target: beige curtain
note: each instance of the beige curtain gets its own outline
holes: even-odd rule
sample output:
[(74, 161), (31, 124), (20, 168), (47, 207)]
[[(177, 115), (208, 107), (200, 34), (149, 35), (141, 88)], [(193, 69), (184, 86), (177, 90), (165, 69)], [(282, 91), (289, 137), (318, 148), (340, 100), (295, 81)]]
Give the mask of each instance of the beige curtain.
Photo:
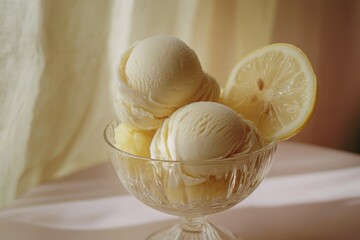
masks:
[[(109, 81), (115, 77), (115, 69), (122, 51), (134, 41), (159, 33), (165, 33), (180, 37), (196, 51), (205, 71), (215, 76), (220, 83), (224, 85), (231, 69), (243, 55), (259, 47), (275, 41), (286, 41), (296, 43), (309, 54), (319, 78), (321, 92), (318, 110), (309, 126), (296, 140), (342, 148), (352, 127), (348, 123), (354, 124), (355, 110), (359, 109), (359, 98), (353, 83), (359, 79), (359, 69), (355, 63), (359, 61), (359, 30), (355, 27), (359, 20), (359, 1), (318, 1), (234, 0), (175, 0), (171, 1), (121, 0), (106, 0), (102, 1), (88, 0), (0, 0), (0, 209), (34, 185), (57, 178), (78, 170), (107, 160), (102, 133), (107, 122), (115, 118), (109, 88)], [(349, 99), (353, 102), (343, 107), (340, 101)], [(337, 24), (340, 35), (333, 31), (333, 24)], [(342, 110), (333, 117), (337, 107)], [(347, 116), (341, 116), (341, 111), (346, 111)]]

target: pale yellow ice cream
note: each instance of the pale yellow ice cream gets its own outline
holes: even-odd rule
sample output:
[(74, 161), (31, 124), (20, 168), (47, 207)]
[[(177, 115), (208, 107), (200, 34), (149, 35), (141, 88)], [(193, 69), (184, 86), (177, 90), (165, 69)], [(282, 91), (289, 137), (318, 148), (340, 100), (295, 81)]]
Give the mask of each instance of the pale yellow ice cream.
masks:
[[(250, 152), (263, 147), (263, 143), (260, 137), (252, 123), (248, 121), (232, 109), (219, 103), (209, 102), (195, 102), (181, 108), (171, 115), (156, 132), (151, 144), (151, 157), (157, 159), (186, 161), (199, 160), (192, 164), (179, 165), (175, 164), (167, 166), (162, 164), (162, 170), (166, 184), (164, 189), (167, 199), (173, 203), (181, 203), (191, 201), (195, 201), (222, 199), (228, 194), (228, 189), (231, 179), (228, 175), (229, 171), (233, 171), (231, 163), (227, 164), (216, 164), (216, 160), (220, 162), (223, 158), (234, 156), (237, 154)], [(216, 159), (215, 164), (201, 164), (201, 160), (208, 160), (210, 159)]]
[(150, 145), (153, 137), (156, 131), (145, 131), (132, 128), (121, 122), (114, 130), (115, 138), (114, 136), (115, 142), (115, 146), (123, 151), (139, 156), (150, 158)]
[(226, 198), (229, 184), (233, 184), (228, 172), (234, 170), (229, 164), (202, 164), (201, 160), (216, 159), (220, 161), (225, 158), (241, 153), (247, 153), (263, 146), (263, 142), (252, 124), (232, 109), (219, 103), (220, 87), (214, 78), (204, 72), (194, 51), (178, 38), (163, 35), (159, 35), (137, 42), (126, 51), (121, 58), (119, 69), (119, 74), (113, 87), (113, 94), (118, 118), (122, 123), (115, 130), (116, 147), (131, 154), (154, 159), (185, 161), (200, 160), (193, 164), (175, 164), (171, 162), (154, 161), (144, 164), (143, 159), (126, 159), (121, 163), (126, 165), (128, 172), (135, 177), (153, 180), (161, 173), (161, 180), (165, 196), (163, 200), (172, 203), (182, 203), (190, 201), (205, 201)]
[[(224, 105), (213, 102), (195, 102), (187, 105), (178, 110), (169, 118), (164, 122), (160, 129), (158, 129), (151, 143), (151, 157), (156, 159), (177, 160), (181, 160), (185, 161), (192, 160), (202, 160), (218, 158), (226, 158), (238, 153), (245, 153), (261, 147), (263, 143), (255, 128), (252, 124), (232, 109)], [(187, 169), (189, 175), (196, 176), (211, 174), (216, 174), (217, 171), (221, 172), (221, 169), (214, 169), (212, 173), (208, 168), (201, 168), (195, 167), (192, 169)]]
[(209, 75), (203, 72), (201, 65), (194, 51), (178, 38), (162, 35), (158, 35), (143, 40), (136, 43), (127, 50), (121, 58), (119, 73), (116, 83), (113, 90), (116, 111), (120, 120), (134, 128), (147, 130), (156, 129), (161, 125), (163, 121), (179, 108), (192, 102), (201, 101), (218, 101), (220, 93), (220, 89), (218, 83)]

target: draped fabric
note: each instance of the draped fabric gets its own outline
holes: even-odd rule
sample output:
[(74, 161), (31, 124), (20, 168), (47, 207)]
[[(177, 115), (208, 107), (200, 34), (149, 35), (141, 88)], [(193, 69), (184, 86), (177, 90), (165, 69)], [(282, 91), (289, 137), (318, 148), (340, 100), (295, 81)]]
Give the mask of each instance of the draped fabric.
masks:
[[(34, 185), (57, 178), (107, 160), (102, 133), (106, 123), (115, 117), (108, 83), (114, 78), (121, 53), (133, 42), (155, 34), (169, 34), (179, 37), (195, 50), (204, 69), (224, 85), (231, 69), (241, 57), (257, 48), (273, 42), (288, 41), (296, 44), (307, 51), (319, 78), (321, 92), (318, 111), (309, 126), (296, 140), (342, 148), (348, 138), (346, 133), (353, 132), (349, 124), (354, 124), (354, 109), (359, 109), (359, 95), (353, 85), (354, 79), (359, 80), (359, 69), (354, 62), (359, 62), (359, 30), (355, 28), (359, 20), (359, 1), (313, 1), (239, 0), (218, 1), (214, 0), (176, 0), (170, 1), (150, 0), (106, 0), (102, 1), (82, 0), (0, 0), (0, 209)], [(348, 114), (342, 118), (331, 118), (337, 106)], [(352, 103), (343, 108), (340, 102), (333, 100), (334, 95), (339, 100), (351, 99)], [(338, 36), (332, 29), (334, 23), (342, 35)], [(332, 127), (337, 136), (331, 136), (327, 128)], [(327, 104), (330, 98), (333, 105)]]

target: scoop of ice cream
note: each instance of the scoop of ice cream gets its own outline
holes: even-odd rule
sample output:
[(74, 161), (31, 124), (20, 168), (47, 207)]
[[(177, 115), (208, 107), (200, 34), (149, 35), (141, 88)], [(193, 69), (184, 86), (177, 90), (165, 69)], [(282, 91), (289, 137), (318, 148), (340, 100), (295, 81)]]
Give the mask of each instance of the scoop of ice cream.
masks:
[(199, 61), (194, 51), (188, 47), (185, 43), (174, 37), (160, 36), (151, 37), (138, 43), (134, 48), (129, 57), (126, 63), (125, 70), (128, 85), (134, 89), (141, 92), (147, 93), (149, 98), (159, 103), (176, 107), (185, 102), (194, 95), (200, 89), (204, 75)]
[(219, 86), (215, 79), (203, 72), (201, 65), (194, 51), (178, 38), (162, 35), (158, 35), (143, 40), (130, 47), (121, 58), (119, 74), (114, 91), (115, 106), (119, 119), (135, 128), (142, 129), (155, 129), (159, 127), (166, 118), (179, 108), (189, 103), (199, 101), (217, 101), (220, 94)]
[[(197, 102), (184, 106), (171, 115), (157, 131), (152, 141), (150, 149), (152, 158), (171, 160), (180, 160), (187, 161), (194, 160), (219, 159), (232, 156), (239, 153), (246, 153), (262, 146), (262, 141), (252, 124), (232, 109), (222, 104), (211, 102)], [(183, 168), (184, 173), (194, 177), (213, 175), (222, 175), (226, 170), (218, 167), (193, 165), (193, 167), (188, 166)]]
[(134, 129), (130, 127), (123, 123), (120, 123), (114, 130), (115, 146), (121, 150), (138, 156), (145, 157), (150, 157), (150, 145), (153, 137), (156, 131), (146, 131)]

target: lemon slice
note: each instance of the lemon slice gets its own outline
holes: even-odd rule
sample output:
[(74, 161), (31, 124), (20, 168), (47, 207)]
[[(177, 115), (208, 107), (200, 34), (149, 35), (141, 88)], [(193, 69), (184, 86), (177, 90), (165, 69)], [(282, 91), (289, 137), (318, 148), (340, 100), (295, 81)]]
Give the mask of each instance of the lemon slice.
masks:
[(298, 48), (290, 44), (279, 43), (270, 45), (257, 50), (244, 58), (235, 66), (225, 87), (222, 99), (223, 103), (231, 107), (253, 122), (265, 140), (284, 140), (293, 136), (303, 129), (313, 114), (317, 100), (317, 82), (315, 74), (311, 65), (305, 54)]

